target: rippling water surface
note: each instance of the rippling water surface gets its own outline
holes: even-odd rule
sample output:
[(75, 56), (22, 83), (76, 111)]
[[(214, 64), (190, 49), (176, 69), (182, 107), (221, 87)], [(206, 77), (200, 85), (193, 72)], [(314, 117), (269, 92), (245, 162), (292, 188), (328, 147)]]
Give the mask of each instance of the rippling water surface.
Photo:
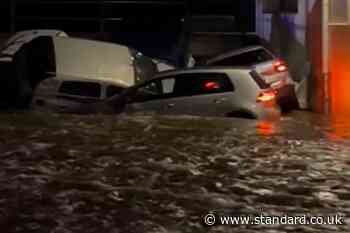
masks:
[(109, 232), (113, 233), (126, 232), (268, 232), (350, 232), (350, 218), (346, 225), (246, 225), (205, 227), (202, 217), (209, 212), (228, 215), (272, 215), (277, 216), (296, 213), (327, 216), (337, 214), (350, 215), (350, 119), (345, 117), (327, 118), (304, 112), (295, 112), (276, 122), (182, 116), (177, 117), (146, 115), (124, 116), (81, 116), (40, 113), (0, 113), (0, 221), (2, 232)]

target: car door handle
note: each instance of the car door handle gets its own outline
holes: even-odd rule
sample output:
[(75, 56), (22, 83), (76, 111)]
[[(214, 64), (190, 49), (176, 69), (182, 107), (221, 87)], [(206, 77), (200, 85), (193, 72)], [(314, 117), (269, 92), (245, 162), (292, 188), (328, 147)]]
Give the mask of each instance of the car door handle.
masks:
[(220, 99), (215, 99), (214, 102), (215, 104), (219, 104), (227, 100), (225, 99), (227, 98), (218, 98)]
[(168, 108), (172, 108), (175, 107), (175, 104), (171, 103), (167, 105)]

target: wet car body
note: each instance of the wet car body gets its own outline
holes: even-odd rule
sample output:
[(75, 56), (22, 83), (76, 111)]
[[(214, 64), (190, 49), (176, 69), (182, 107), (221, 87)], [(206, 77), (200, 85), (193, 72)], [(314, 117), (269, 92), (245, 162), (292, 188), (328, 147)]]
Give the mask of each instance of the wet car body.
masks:
[[(52, 49), (47, 40), (44, 41), (38, 38), (47, 37), (45, 38), (56, 37), (69, 37), (64, 31), (56, 30), (28, 30), (17, 32), (1, 45), (0, 56), (0, 60), (1, 78), (2, 84), (0, 88), (1, 97), (0, 102), (0, 109), (17, 108), (22, 108), (28, 105), (32, 82), (30, 83), (27, 76), (28, 72), (32, 72), (36, 79), (42, 79), (45, 75), (42, 71), (39, 75), (37, 72), (40, 68), (32, 64), (36, 61), (38, 57), (45, 56), (49, 54)], [(53, 66), (47, 58), (39, 61), (41, 67), (45, 66), (46, 71), (47, 70), (53, 71)], [(27, 47), (35, 48), (37, 50), (37, 54), (32, 56), (29, 59), (28, 54), (31, 49)], [(40, 48), (46, 47), (46, 52), (43, 54)]]
[(67, 33), (63, 31), (59, 30), (45, 30), (39, 29), (41, 30), (32, 30), (20, 31), (16, 33), (12, 36), (2, 45), (1, 50), (0, 56), (0, 61), (4, 59), (5, 61), (7, 57), (12, 58), (17, 51), (25, 44), (28, 43), (36, 38), (43, 36), (56, 37), (69, 37)]
[(56, 72), (57, 77), (63, 76), (64, 77), (77, 77), (96, 80), (115, 80), (127, 86), (131, 86), (149, 79), (157, 72), (156, 66), (151, 59), (145, 56), (139, 52), (126, 46), (112, 43), (76, 38), (63, 38), (55, 37), (53, 40), (55, 50)]
[(122, 108), (125, 113), (146, 112), (151, 112), (168, 115), (192, 115), (253, 118), (272, 118), (280, 115), (279, 108), (276, 103), (274, 91), (262, 80), (257, 81), (259, 75), (254, 71), (249, 68), (198, 68), (164, 72), (157, 75), (152, 79), (142, 84), (137, 85), (128, 89), (120, 95), (106, 100), (107, 105), (112, 106), (119, 111)]
[(81, 105), (97, 103), (105, 99), (119, 94), (129, 87), (118, 80), (103, 80), (85, 79), (77, 77), (54, 77), (42, 81), (37, 87), (34, 94), (31, 105), (31, 108), (37, 110), (51, 110), (57, 112), (73, 112), (80, 108)]
[(69, 37), (63, 31), (49, 30), (38, 30), (34, 31), (26, 31), (17, 33), (6, 42), (1, 53), (1, 67), (5, 67), (8, 74), (2, 78), (3, 84), (2, 88), (4, 108), (27, 108), (32, 105), (32, 100), (42, 89), (37, 90), (37, 86), (47, 79), (53, 78), (58, 79), (64, 79), (68, 78), (77, 79), (89, 79), (93, 81), (99, 80), (118, 82), (121, 87), (131, 86), (149, 79), (158, 72), (156, 64), (150, 58), (135, 50), (126, 46), (113, 43)]
[(234, 50), (214, 57), (206, 61), (206, 65), (211, 66), (250, 66), (258, 73), (262, 76), (266, 83), (270, 84), (271, 87), (277, 91), (277, 101), (282, 108), (286, 110), (290, 110), (298, 108), (298, 103), (295, 92), (295, 83), (292, 78), (288, 70), (288, 65), (284, 61), (280, 59), (276, 56), (270, 51), (262, 46), (252, 46)]

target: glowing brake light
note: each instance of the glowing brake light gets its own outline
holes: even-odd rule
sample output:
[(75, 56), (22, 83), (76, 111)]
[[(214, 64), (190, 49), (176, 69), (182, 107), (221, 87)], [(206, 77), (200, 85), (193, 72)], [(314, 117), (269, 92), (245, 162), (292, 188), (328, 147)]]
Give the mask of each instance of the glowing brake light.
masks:
[(258, 103), (261, 102), (266, 102), (274, 100), (276, 97), (276, 91), (270, 90), (269, 91), (265, 91), (260, 93), (257, 97), (257, 101)]
[(286, 64), (282, 61), (278, 61), (273, 64), (274, 68), (277, 72), (284, 72), (288, 70), (288, 68)]
[(204, 85), (204, 89), (207, 90), (215, 90), (220, 88), (220, 84), (219, 83), (210, 81), (211, 82), (206, 82)]

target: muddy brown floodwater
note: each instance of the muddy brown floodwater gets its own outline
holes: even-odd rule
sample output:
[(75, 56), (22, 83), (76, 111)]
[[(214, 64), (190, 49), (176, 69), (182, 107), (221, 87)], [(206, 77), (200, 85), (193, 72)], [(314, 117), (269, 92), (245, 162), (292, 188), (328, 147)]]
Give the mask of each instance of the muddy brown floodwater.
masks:
[[(245, 233), (314, 232), (350, 232), (350, 195), (350, 124), (345, 117), (323, 118), (317, 115), (303, 112), (297, 112), (284, 116), (279, 122), (269, 122), (237, 119), (201, 118), (184, 116), (172, 117), (146, 115), (124, 116), (81, 116), (40, 113), (0, 113), (0, 228), (2, 233), (13, 232), (67, 233), (76, 232), (134, 233), (233, 232)], [(246, 224), (226, 226), (217, 224), (211, 227), (205, 226), (203, 218), (209, 211), (221, 216), (277, 216), (301, 214), (316, 216), (343, 216), (346, 223), (341, 225), (258, 225)]]

